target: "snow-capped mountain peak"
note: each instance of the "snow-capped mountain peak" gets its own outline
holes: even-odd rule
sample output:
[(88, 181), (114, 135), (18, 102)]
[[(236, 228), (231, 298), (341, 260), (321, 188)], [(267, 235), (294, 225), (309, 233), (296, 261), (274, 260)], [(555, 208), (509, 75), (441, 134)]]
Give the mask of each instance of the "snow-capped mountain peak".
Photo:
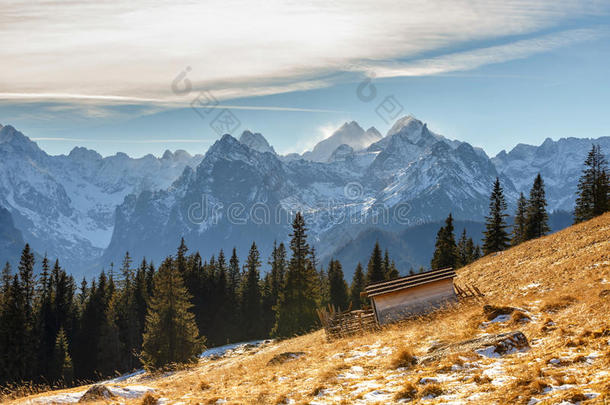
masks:
[(421, 134), (423, 129), (425, 125), (423, 122), (416, 118), (411, 115), (408, 115), (397, 120), (388, 132), (386, 136), (389, 137), (399, 133), (405, 133), (412, 142), (416, 144)]
[(344, 144), (350, 146), (355, 151), (363, 150), (373, 143), (376, 142), (382, 138), (381, 134), (373, 126), (366, 131), (355, 121), (345, 123), (329, 137), (316, 144), (311, 152), (306, 152), (303, 156), (304, 159), (320, 162), (328, 162), (334, 152), (339, 146)]
[(239, 141), (250, 148), (262, 153), (269, 152), (274, 154), (276, 153), (273, 147), (269, 145), (268, 141), (264, 137), (261, 133), (254, 133), (246, 129), (240, 136)]

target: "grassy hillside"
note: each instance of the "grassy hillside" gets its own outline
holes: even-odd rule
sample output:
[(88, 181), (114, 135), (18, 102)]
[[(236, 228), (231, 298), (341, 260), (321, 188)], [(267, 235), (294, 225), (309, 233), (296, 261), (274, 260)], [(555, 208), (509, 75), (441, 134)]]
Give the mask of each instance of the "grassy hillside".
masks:
[[(177, 372), (155, 375), (141, 374), (108, 386), (132, 393), (134, 397), (149, 389), (148, 400), (159, 397), (159, 403), (314, 403), (390, 403), (410, 401), (414, 403), (491, 403), (554, 404), (563, 402), (588, 404), (610, 402), (610, 218), (610, 214), (494, 255), (488, 256), (458, 271), (458, 283), (474, 284), (486, 294), (485, 302), (465, 302), (424, 317), (388, 327), (378, 332), (327, 343), (323, 330), (285, 341), (265, 343), (255, 347), (242, 347), (218, 358), (204, 358), (196, 366)], [(468, 340), (512, 331), (522, 331), (530, 347), (501, 354), (486, 349), (473, 351), (473, 343), (461, 346), (455, 344)], [(26, 400), (44, 403), (70, 392), (75, 397), (87, 387), (62, 392), (44, 393)], [(119, 401), (131, 404), (143, 403), (143, 398), (131, 398), (126, 393)], [(435, 356), (425, 361), (431, 349), (443, 347)], [(483, 304), (497, 306), (484, 312)], [(289, 352), (293, 355), (277, 356)]]

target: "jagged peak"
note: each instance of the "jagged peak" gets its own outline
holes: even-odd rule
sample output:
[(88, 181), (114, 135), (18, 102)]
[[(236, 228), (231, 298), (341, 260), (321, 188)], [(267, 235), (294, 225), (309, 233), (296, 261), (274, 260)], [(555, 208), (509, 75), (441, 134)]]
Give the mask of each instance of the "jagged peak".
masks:
[(12, 126), (10, 125), (4, 125), (0, 130), (0, 144), (7, 144), (12, 147), (33, 153), (44, 153), (38, 146), (35, 142)]
[(74, 147), (70, 152), (68, 156), (69, 158), (77, 160), (101, 160), (102, 156), (96, 151), (83, 147)]
[(415, 131), (421, 131), (426, 125), (420, 120), (411, 115), (407, 115), (397, 120), (388, 132), (386, 136), (392, 136), (400, 132), (405, 132), (411, 133)]
[(275, 150), (270, 145), (264, 136), (258, 132), (254, 133), (248, 130), (244, 130), (240, 137), (238, 141), (250, 148), (258, 151), (262, 153), (270, 152), (275, 154)]
[(162, 158), (162, 159), (167, 160), (173, 160), (174, 156), (174, 154), (168, 149), (163, 153)]
[(380, 139), (384, 136), (373, 126), (372, 126), (365, 131), (365, 132), (374, 136), (376, 136)]

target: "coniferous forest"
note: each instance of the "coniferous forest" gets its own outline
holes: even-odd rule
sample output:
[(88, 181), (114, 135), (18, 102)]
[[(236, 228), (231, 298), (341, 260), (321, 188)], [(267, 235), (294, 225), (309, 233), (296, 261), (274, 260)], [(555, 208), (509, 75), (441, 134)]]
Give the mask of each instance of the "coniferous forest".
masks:
[(296, 213), (289, 245), (275, 244), (262, 277), (263, 262), (254, 241), (243, 264), (234, 248), (228, 257), (222, 249), (216, 256), (202, 258), (198, 252), (189, 250), (183, 239), (175, 252), (158, 265), (143, 260), (135, 264), (128, 252), (119, 268), (101, 272), (95, 279), (78, 283), (62, 268), (60, 262), (43, 259), (41, 275), (34, 276), (34, 255), (28, 244), (24, 248), (18, 268), (13, 270), (8, 263), (3, 267), (0, 285), (0, 385), (28, 381), (69, 385), (77, 382), (96, 380), (141, 368), (154, 369), (195, 360), (204, 348), (228, 343), (275, 337), (288, 337), (308, 332), (318, 326), (316, 308), (330, 304), (342, 309), (361, 307), (360, 292), (364, 289), (366, 280), (395, 277), (398, 273), (387, 252), (383, 258), (379, 245), (374, 246), (366, 275), (359, 264), (351, 286), (345, 282), (340, 261), (332, 260), (327, 273), (317, 267), (314, 248), (309, 246), (303, 216)]
[[(235, 248), (228, 255), (221, 249), (216, 256), (204, 258), (181, 241), (175, 253), (165, 258), (158, 266), (144, 259), (136, 264), (127, 252), (118, 269), (113, 266), (93, 279), (78, 282), (62, 268), (61, 262), (43, 257), (41, 274), (34, 275), (35, 257), (29, 245), (25, 245), (16, 270), (7, 263), (0, 274), (0, 385), (26, 382), (69, 385), (79, 382), (96, 380), (141, 368), (160, 369), (175, 364), (195, 361), (204, 348), (228, 343), (275, 337), (281, 338), (306, 333), (319, 326), (315, 308), (330, 304), (340, 309), (358, 309), (366, 304), (360, 295), (367, 284), (399, 277), (399, 272), (388, 253), (375, 243), (366, 268), (359, 263), (349, 286), (345, 280), (341, 262), (331, 259), (326, 271), (318, 265), (314, 247), (308, 244), (306, 223), (298, 212), (293, 221), (289, 245), (275, 244), (272, 253), (264, 265), (255, 242), (251, 245), (245, 262), (241, 264)], [(504, 195), (499, 179), (493, 184), (483, 246), (486, 255), (547, 234), (549, 230), (543, 179), (539, 174), (534, 181), (528, 199), (520, 194), (511, 236), (507, 230)], [(579, 222), (610, 211), (607, 167), (599, 148), (594, 146), (586, 160), (575, 209), (575, 221)], [(461, 267), (481, 257), (481, 248), (463, 231), (456, 242), (452, 217), (450, 213), (438, 233), (431, 268)]]

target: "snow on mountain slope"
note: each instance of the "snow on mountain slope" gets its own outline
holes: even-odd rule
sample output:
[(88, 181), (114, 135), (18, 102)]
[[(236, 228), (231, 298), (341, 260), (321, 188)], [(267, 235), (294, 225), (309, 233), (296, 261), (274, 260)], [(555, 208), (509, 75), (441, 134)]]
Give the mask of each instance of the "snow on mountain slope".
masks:
[[(274, 240), (283, 241), (287, 239), (292, 215), (299, 210), (304, 213), (311, 240), (323, 257), (371, 225), (381, 225), (391, 230), (430, 220), (441, 220), (451, 211), (456, 218), (470, 219), (482, 217), (488, 204), (488, 189), (498, 174), (488, 158), (481, 156), (468, 144), (451, 142), (428, 131), (426, 125), (413, 119), (400, 121), (407, 127), (398, 127), (375, 148), (357, 151), (351, 145), (341, 144), (332, 151), (330, 162), (319, 162), (303, 159), (288, 160), (256, 150), (226, 134), (213, 145), (195, 171), (166, 190), (130, 197), (119, 207), (113, 239), (104, 257), (105, 262), (118, 260), (128, 250), (137, 256), (144, 255), (158, 261), (161, 255), (173, 250), (183, 236), (189, 244), (197, 246), (204, 256), (235, 246), (244, 254), (255, 239), (263, 257), (268, 254)], [(345, 125), (336, 133), (355, 131), (361, 128), (354, 123)], [(508, 180), (505, 188), (510, 200), (514, 201), (516, 193)], [(420, 128), (415, 138), (412, 127)], [(165, 236), (159, 241), (158, 234)]]
[(583, 163), (593, 144), (600, 144), (603, 153), (610, 159), (610, 137), (601, 137), (596, 139), (584, 138), (571, 138), (562, 138), (557, 141), (548, 138), (539, 146), (520, 144), (514, 147), (510, 152), (502, 151), (492, 159), (499, 172), (511, 179), (518, 191), (522, 192), (527, 196), (537, 173), (541, 174), (545, 183), (546, 195), (550, 210), (560, 210), (573, 211), (576, 195), (576, 187), (584, 167)]
[(309, 160), (319, 162), (327, 162), (337, 148), (344, 144), (358, 151), (363, 149), (382, 138), (382, 137), (376, 128), (372, 127), (365, 131), (357, 122), (353, 121), (349, 123), (345, 123), (329, 137), (315, 145), (312, 151), (303, 154), (303, 158)]
[(192, 157), (186, 152), (166, 153), (161, 160), (149, 155), (139, 159), (133, 159), (121, 153), (103, 159), (97, 152), (83, 148), (75, 148), (69, 155), (49, 156), (25, 136), (10, 125), (0, 129), (0, 204), (11, 212), (17, 226), (36, 251), (46, 252), (52, 257), (59, 257), (68, 267), (80, 267), (89, 259), (99, 257), (110, 241), (114, 225), (114, 211), (127, 195), (153, 189), (167, 188), (180, 174), (187, 165), (195, 166), (201, 160), (201, 156)]
[[(489, 190), (496, 176), (501, 178), (511, 213), (519, 191), (528, 191), (536, 172), (541, 171), (546, 183), (549, 208), (571, 209), (577, 181), (591, 141), (571, 138), (554, 142), (549, 140), (539, 147), (518, 144), (510, 153), (502, 152), (492, 160), (481, 150), (463, 142), (448, 139), (429, 130), (425, 123), (409, 116), (397, 121), (383, 138), (374, 128), (365, 131), (355, 122), (344, 124), (334, 135), (317, 145), (308, 156), (278, 156), (261, 134), (244, 131), (239, 141), (227, 135), (214, 144), (204, 156), (191, 156), (186, 151), (167, 152), (159, 159), (149, 155), (135, 160), (122, 153), (105, 158), (92, 150), (77, 147), (67, 156), (49, 156), (22, 134), (9, 126), (0, 129), (0, 205), (9, 209), (16, 226), (37, 251), (60, 257), (72, 272), (82, 266), (84, 259), (95, 261), (96, 267), (119, 261), (127, 249), (135, 257), (146, 257), (156, 260), (174, 250), (182, 235), (206, 256), (236, 246), (243, 255), (255, 239), (264, 258), (275, 240), (286, 240), (290, 230), (290, 217), (297, 211), (304, 211), (311, 240), (322, 257), (330, 254), (372, 226), (380, 226), (389, 231), (397, 231), (423, 222), (443, 220), (450, 211), (458, 219), (480, 221), (487, 211)], [(604, 150), (609, 151), (608, 138), (599, 138)], [(313, 152), (319, 153), (320, 162), (311, 160)]]

